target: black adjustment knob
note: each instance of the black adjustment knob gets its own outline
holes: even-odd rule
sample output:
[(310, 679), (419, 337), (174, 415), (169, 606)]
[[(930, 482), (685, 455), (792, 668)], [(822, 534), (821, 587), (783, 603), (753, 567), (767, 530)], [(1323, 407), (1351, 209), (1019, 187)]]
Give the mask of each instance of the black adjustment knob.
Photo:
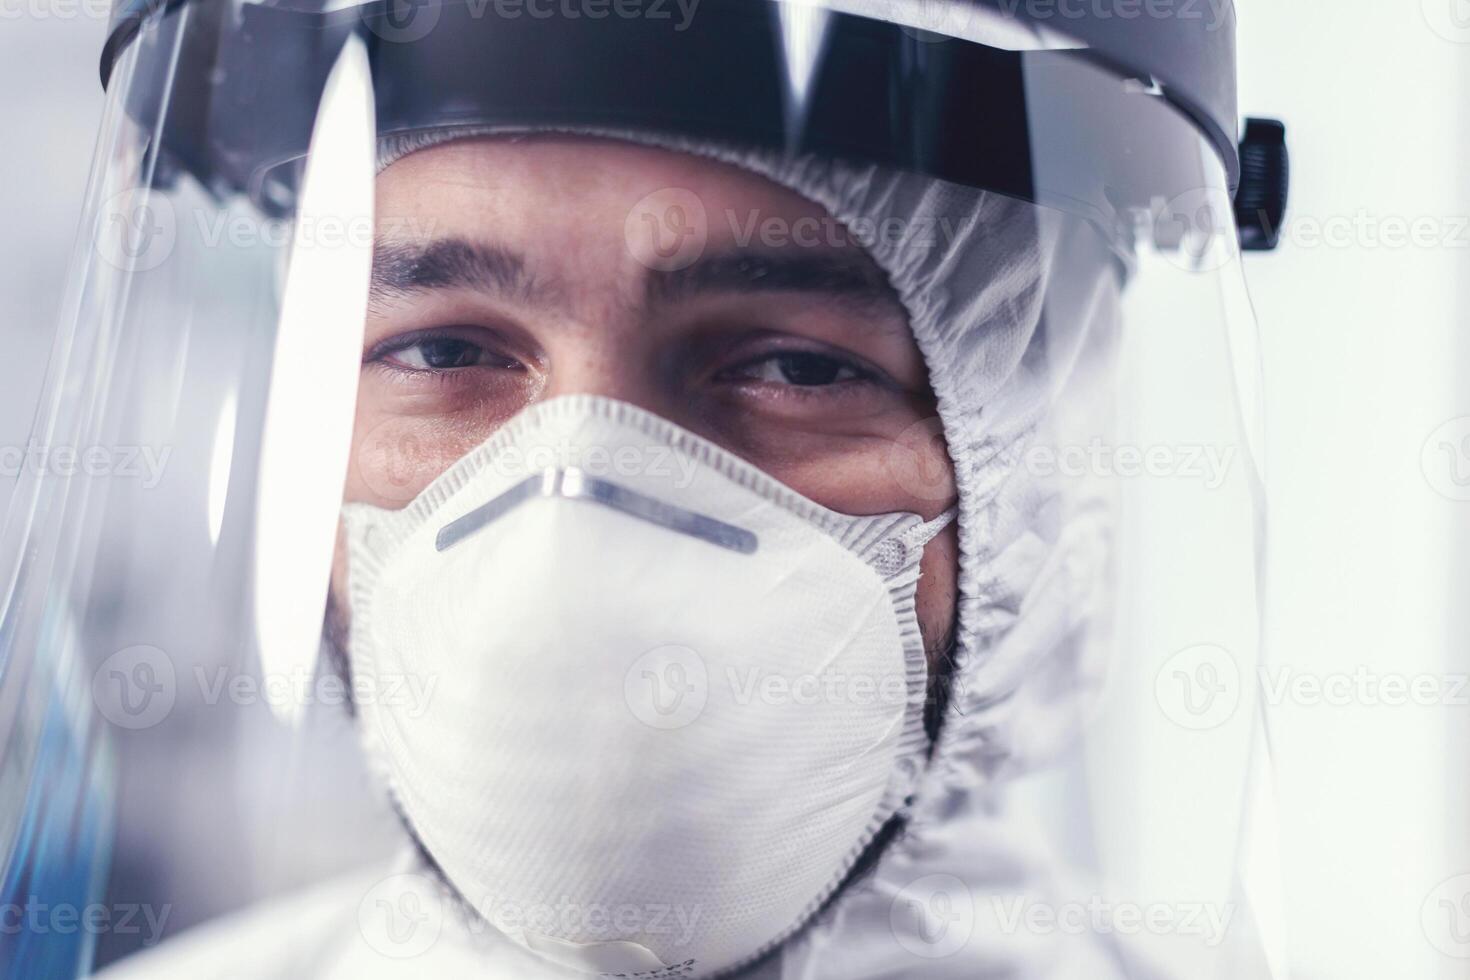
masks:
[(1288, 199), (1289, 179), (1289, 162), (1285, 125), (1280, 121), (1261, 118), (1248, 118), (1240, 147), (1241, 177), (1234, 204), (1234, 210), (1242, 251), (1267, 251), (1275, 249), (1280, 239)]

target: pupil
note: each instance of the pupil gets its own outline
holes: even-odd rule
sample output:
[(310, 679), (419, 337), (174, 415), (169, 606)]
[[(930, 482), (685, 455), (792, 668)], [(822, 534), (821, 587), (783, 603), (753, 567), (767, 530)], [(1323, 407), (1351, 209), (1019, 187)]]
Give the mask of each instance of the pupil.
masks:
[(430, 368), (443, 369), (470, 366), (474, 364), (476, 359), (476, 350), (474, 346), (464, 341), (451, 339), (436, 339), (423, 342), (419, 347), (425, 362)]
[(783, 377), (788, 383), (800, 386), (832, 385), (842, 367), (836, 360), (816, 354), (806, 353), (792, 353), (780, 356), (778, 364)]

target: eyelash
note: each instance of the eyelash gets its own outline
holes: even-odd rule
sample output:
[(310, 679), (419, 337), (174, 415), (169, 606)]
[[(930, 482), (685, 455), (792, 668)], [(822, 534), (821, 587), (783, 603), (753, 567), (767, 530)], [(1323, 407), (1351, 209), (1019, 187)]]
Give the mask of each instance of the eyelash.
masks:
[[(830, 397), (834, 390), (856, 385), (881, 384), (881, 375), (850, 358), (829, 351), (793, 347), (767, 351), (720, 370), (714, 376), (716, 381), (749, 382), (778, 387), (786, 394), (797, 397)], [(440, 368), (411, 366), (395, 361), (394, 355), (436, 342), (458, 342), (477, 349), (482, 355), (490, 350), (486, 346), (453, 333), (423, 331), (389, 339), (373, 347), (364, 358), (364, 363), (377, 363), (388, 369), (410, 375), (446, 379), (452, 374), (474, 367), (488, 367), (503, 370), (524, 370), (524, 365), (512, 357), (504, 356), (499, 364), (476, 364)], [(783, 358), (808, 358), (832, 365), (839, 377), (831, 382), (820, 384), (805, 384), (754, 379), (749, 377), (756, 367), (779, 362)]]
[[(852, 360), (830, 352), (798, 348), (788, 348), (760, 354), (719, 372), (716, 377), (735, 381), (748, 380), (763, 384), (772, 384), (805, 395), (814, 395), (825, 389), (831, 389), (846, 385), (874, 383), (878, 380), (876, 374)], [(778, 365), (782, 358), (809, 358), (832, 367), (840, 375), (844, 373), (848, 375), (823, 384), (803, 384), (793, 381), (772, 381), (750, 378), (755, 368), (769, 364)]]
[(393, 356), (436, 342), (457, 342), (476, 349), (483, 355), (491, 352), (487, 346), (451, 333), (425, 331), (392, 338), (377, 345), (364, 357), (364, 363), (377, 363), (389, 369), (413, 375), (427, 375), (441, 377), (472, 367), (488, 367), (506, 370), (523, 370), (524, 366), (512, 356), (500, 355), (500, 363), (476, 364), (445, 368), (425, 367), (416, 367), (396, 361)]

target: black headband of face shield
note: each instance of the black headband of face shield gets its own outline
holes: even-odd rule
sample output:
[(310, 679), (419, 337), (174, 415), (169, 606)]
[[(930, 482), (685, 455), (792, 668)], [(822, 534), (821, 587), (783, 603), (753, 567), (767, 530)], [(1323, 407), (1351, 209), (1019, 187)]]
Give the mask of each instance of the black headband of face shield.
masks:
[[(1126, 212), (1201, 187), (1201, 138), (1192, 124), (1155, 89), (1103, 67), (1085, 51), (1009, 51), (937, 36), (875, 20), (829, 12), (824, 32), (806, 32), (802, 51), (771, 0), (701, 0), (692, 17), (505, 17), (493, 0), (364, 5), (326, 13), (249, 3), (237, 6), (198, 0), (162, 15), (164, 21), (188, 11), (175, 57), (147, 56), (148, 45), (173, 43), (167, 23), (134, 39), (144, 48), (129, 93), (129, 113), (150, 129), (164, 105), (159, 174), (187, 171), (220, 195), (244, 191), (270, 214), (289, 213), (322, 85), (338, 50), (351, 33), (364, 39), (372, 63), (379, 135), (456, 125), (503, 129), (641, 133), (882, 166), (939, 178), (1078, 213), (1114, 234), (1127, 223)], [(810, 64), (804, 78), (788, 66)]]

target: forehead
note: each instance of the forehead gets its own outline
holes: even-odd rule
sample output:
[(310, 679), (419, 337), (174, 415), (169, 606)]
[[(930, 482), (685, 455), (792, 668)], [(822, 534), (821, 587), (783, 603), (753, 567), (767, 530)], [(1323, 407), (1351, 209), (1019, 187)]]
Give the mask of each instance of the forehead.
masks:
[(467, 139), (420, 150), (388, 166), (377, 179), (377, 204), (380, 221), (408, 231), (407, 237), (483, 236), (489, 228), (497, 239), (547, 240), (557, 249), (588, 240), (616, 244), (645, 220), (698, 222), (710, 245), (717, 247), (772, 246), (790, 239), (793, 229), (810, 247), (856, 249), (845, 240), (841, 227), (821, 206), (784, 187), (740, 167), (693, 155), (613, 140), (565, 136)]

